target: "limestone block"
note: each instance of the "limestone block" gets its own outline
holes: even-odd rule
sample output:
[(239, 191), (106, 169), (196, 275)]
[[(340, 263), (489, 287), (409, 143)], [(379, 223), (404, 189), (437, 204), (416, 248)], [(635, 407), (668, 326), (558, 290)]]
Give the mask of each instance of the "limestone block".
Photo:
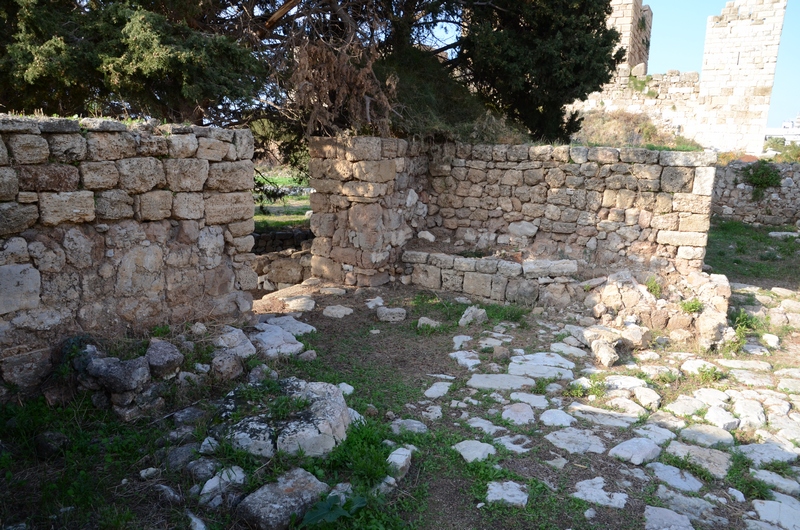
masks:
[(237, 253), (242, 254), (250, 252), (254, 246), (255, 242), (255, 238), (251, 235), (247, 235), (247, 236), (235, 238), (233, 239), (232, 244)]
[(95, 199), (95, 209), (97, 217), (101, 219), (119, 219), (132, 218), (134, 215), (133, 205), (135, 200), (129, 194), (122, 190), (116, 189), (113, 190), (101, 191), (96, 194)]
[(76, 191), (72, 192), (54, 193), (44, 192), (39, 194), (39, 206), (42, 224), (49, 226), (55, 226), (65, 222), (78, 223), (89, 222), (95, 220), (95, 209), (94, 194), (90, 191)]
[(50, 352), (48, 348), (10, 357), (0, 360), (0, 367), (2, 367), (3, 378), (6, 383), (22, 388), (29, 388), (38, 385), (51, 372)]
[(342, 185), (340, 181), (332, 179), (309, 179), (309, 187), (313, 188), (316, 192), (328, 194), (338, 194), (342, 192)]
[(243, 191), (252, 189), (254, 185), (254, 167), (252, 161), (248, 160), (244, 160), (236, 162), (223, 162), (211, 164), (208, 168), (208, 179), (205, 184), (206, 188), (223, 192)]
[(254, 150), (254, 139), (250, 129), (238, 129), (234, 131), (234, 137), (233, 142), (235, 146), (237, 158), (240, 160), (249, 160), (253, 158)]
[(388, 190), (387, 184), (379, 183), (373, 183), (352, 181), (345, 183), (342, 187), (342, 193), (348, 197), (373, 198), (381, 197), (386, 195)]
[(41, 278), (39, 271), (30, 264), (12, 264), (0, 266), (0, 301), (0, 315), (20, 310), (37, 308), (40, 302)]
[(658, 193), (655, 199), (655, 203), (653, 207), (654, 213), (671, 213), (673, 210), (673, 195), (668, 193)]
[(131, 158), (117, 161), (116, 163), (119, 174), (119, 184), (121, 188), (132, 193), (141, 193), (149, 191), (158, 186), (162, 186), (166, 185), (165, 173), (161, 162), (157, 159), (149, 157), (142, 157), (140, 158)]
[(155, 221), (169, 218), (172, 212), (172, 192), (168, 190), (157, 190), (134, 196), (134, 207), (136, 219), (140, 221)]
[(531, 306), (535, 304), (539, 296), (539, 286), (537, 282), (527, 280), (520, 278), (511, 278), (506, 287), (505, 299), (509, 302), (521, 305)]
[(509, 224), (508, 233), (514, 236), (521, 237), (531, 237), (535, 236), (538, 231), (538, 227), (532, 223), (528, 221), (520, 221), (513, 223)]
[(21, 232), (35, 224), (39, 215), (39, 210), (35, 204), (19, 204), (15, 202), (5, 202), (0, 204), (0, 236), (12, 234)]
[(442, 270), (441, 273), (442, 289), (455, 292), (461, 292), (463, 289), (463, 275), (454, 270)]
[(660, 164), (664, 166), (685, 166), (689, 167), (710, 166), (714, 166), (717, 161), (717, 154), (713, 152), (682, 152), (662, 151), (660, 154)]
[(570, 148), (570, 157), (572, 161), (577, 164), (585, 164), (588, 160), (588, 148), (586, 147), (575, 146)]
[(428, 258), (429, 254), (425, 252), (415, 251), (405, 251), (402, 256), (402, 261), (405, 263), (423, 264), (427, 263)]
[(452, 269), (454, 261), (454, 256), (442, 253), (434, 253), (429, 255), (428, 262), (429, 264), (442, 269)]
[(596, 161), (603, 164), (613, 164), (619, 162), (619, 150), (615, 148), (601, 147), (597, 148), (589, 148), (588, 153), (588, 161)]
[[(253, 218), (247, 220), (229, 224), (228, 229), (233, 237), (241, 237), (253, 233), (255, 229), (254, 222)], [(174, 199), (173, 205), (177, 199), (177, 195)]]
[(9, 161), (8, 152), (4, 142), (3, 141), (1, 137), (0, 139), (0, 165), (8, 165)]
[(312, 276), (327, 279), (338, 282), (342, 280), (343, 275), (341, 265), (328, 258), (316, 255), (311, 258), (311, 268)]
[(514, 262), (506, 261), (502, 260), (497, 263), (497, 272), (503, 276), (508, 277), (514, 277), (522, 275), (522, 265), (518, 263)]
[(683, 167), (665, 167), (661, 175), (661, 190), (665, 192), (673, 192), (686, 193), (691, 192), (694, 178), (694, 169)]
[(701, 214), (711, 214), (711, 198), (707, 196), (696, 195), (687, 193), (675, 193), (672, 202), (672, 207), (673, 211), (682, 212), (687, 212)]
[(169, 153), (167, 138), (159, 136), (141, 136), (137, 138), (137, 156), (148, 157), (167, 157)]
[(466, 293), (487, 298), (491, 297), (493, 275), (474, 272), (467, 272), (464, 274), (463, 291)]
[(6, 167), (0, 167), (0, 201), (14, 201), (17, 197), (19, 190), (19, 180), (17, 174), (14, 169)]
[(684, 232), (707, 232), (710, 227), (710, 216), (701, 214), (688, 214), (684, 213), (680, 215), (679, 231)]
[(680, 219), (678, 214), (668, 214), (666, 215), (656, 215), (651, 218), (650, 223), (650, 227), (657, 230), (663, 230), (678, 231)]
[(114, 132), (127, 131), (127, 126), (123, 123), (115, 120), (102, 118), (84, 118), (79, 121), (80, 127), (92, 132)]
[(91, 161), (122, 160), (121, 159), (134, 157), (136, 154), (136, 143), (133, 135), (127, 132), (91, 132), (86, 134), (87, 148), (87, 159)]
[(79, 175), (78, 168), (70, 165), (60, 164), (43, 164), (39, 165), (21, 166), (18, 169), (19, 186), (22, 191), (48, 191), (59, 192), (74, 191), (78, 190), (80, 180)]
[(170, 190), (178, 192), (202, 191), (209, 176), (210, 166), (208, 161), (191, 158), (165, 159), (163, 163), (167, 185)]
[(119, 174), (115, 162), (108, 161), (102, 162), (82, 162), (79, 167), (79, 170), (83, 187), (90, 190), (103, 190), (113, 188), (117, 186), (119, 179)]
[(700, 247), (682, 246), (678, 248), (677, 259), (696, 260), (700, 260), (704, 259), (706, 251), (705, 247)]
[[(638, 164), (633, 164), (632, 173), (637, 179), (652, 180), (659, 180), (662, 173), (662, 166), (656, 164), (652, 165)], [(652, 191), (659, 191), (657, 190), (649, 190)]]
[(29, 134), (14, 134), (6, 137), (6, 143), (11, 158), (15, 164), (38, 164), (46, 162), (50, 155), (49, 147), (47, 141), (39, 135)]
[(680, 232), (664, 230), (660, 230), (655, 241), (660, 244), (675, 246), (684, 246), (705, 247), (707, 243), (707, 233), (685, 232)]
[(412, 283), (425, 288), (434, 289), (441, 289), (441, 271), (439, 268), (429, 265), (419, 264), (415, 264), (412, 275)]
[(15, 117), (4, 115), (0, 117), (0, 133), (6, 134), (9, 133), (16, 133), (39, 134), (40, 130), (37, 120), (27, 118)]
[(352, 137), (347, 139), (344, 146), (346, 159), (351, 162), (355, 162), (363, 160), (371, 160), (373, 161), (381, 159), (382, 143), (380, 138), (370, 137)]
[(254, 201), (251, 193), (247, 192), (234, 192), (232, 193), (213, 193), (205, 195), (205, 212), (207, 225), (224, 224), (251, 219), (254, 213)]
[(695, 169), (695, 174), (692, 192), (695, 195), (711, 196), (714, 189), (716, 174), (716, 167), (699, 167)]
[(163, 252), (160, 246), (156, 245), (146, 246), (136, 246), (127, 251), (121, 259), (116, 278), (115, 291), (118, 296), (128, 296), (152, 299), (159, 299), (166, 286), (166, 282), (163, 269)]
[(194, 156), (198, 149), (199, 144), (195, 134), (173, 134), (167, 138), (168, 143), (169, 155), (172, 158), (189, 158)]
[(59, 162), (69, 163), (85, 159), (87, 152), (87, 144), (85, 138), (79, 134), (52, 134), (45, 137), (49, 145), (50, 152), (50, 156)]
[(383, 183), (392, 181), (397, 177), (396, 164), (394, 160), (389, 160), (371, 161), (367, 160), (354, 163), (352, 167), (353, 171), (353, 175), (357, 180), (376, 183)]
[(198, 143), (198, 147), (195, 156), (198, 159), (203, 159), (211, 161), (221, 161), (228, 153), (229, 144), (216, 139), (205, 137), (201, 137), (197, 139)]

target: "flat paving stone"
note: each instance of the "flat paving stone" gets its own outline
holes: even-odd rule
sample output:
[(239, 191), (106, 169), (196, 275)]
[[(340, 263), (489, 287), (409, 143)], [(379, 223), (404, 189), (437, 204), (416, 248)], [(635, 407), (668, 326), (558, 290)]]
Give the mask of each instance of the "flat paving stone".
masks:
[(718, 406), (713, 406), (709, 408), (704, 417), (705, 421), (719, 428), (729, 431), (737, 429), (741, 421), (728, 411)]
[(690, 520), (687, 516), (680, 514), (668, 509), (659, 507), (645, 506), (645, 530), (694, 530)]
[(653, 389), (642, 387), (632, 389), (632, 391), (635, 398), (644, 408), (654, 411), (658, 409), (662, 400), (660, 395)]
[(719, 445), (724, 446), (732, 446), (734, 443), (734, 438), (729, 432), (721, 428), (712, 425), (696, 424), (683, 429), (680, 433), (681, 438), (689, 442), (706, 447), (710, 447)]
[(461, 350), (464, 344), (472, 340), (472, 336), (462, 335), (458, 335), (454, 337), (453, 336), (454, 350)]
[(601, 454), (605, 452), (605, 447), (603, 441), (590, 430), (583, 430), (569, 427), (564, 429), (550, 433), (544, 437), (555, 446), (572, 454), (579, 454), (592, 453)]
[(465, 440), (454, 445), (452, 448), (458, 452), (463, 457), (466, 462), (470, 463), (476, 461), (483, 461), (491, 455), (496, 454), (496, 449), (493, 445), (473, 440)]
[(612, 375), (605, 378), (604, 383), (608, 390), (613, 390), (620, 389), (631, 390), (638, 387), (646, 387), (647, 383), (641, 379), (632, 376)]
[(474, 417), (467, 420), (467, 424), (472, 427), (482, 430), (483, 432), (492, 436), (499, 432), (507, 431), (506, 427), (497, 426), (493, 424), (489, 421), (482, 418)]
[(528, 499), (528, 493), (527, 486), (510, 481), (499, 482), (493, 481), (488, 484), (487, 493), (487, 503), (501, 503), (523, 508), (527, 505)]
[(719, 365), (727, 368), (736, 369), (768, 372), (772, 370), (772, 365), (765, 361), (746, 360), (724, 359), (716, 359), (714, 362)]
[(624, 461), (629, 462), (635, 465), (640, 465), (657, 459), (661, 452), (661, 448), (653, 441), (647, 438), (633, 438), (617, 445), (608, 452), (609, 456)]
[(494, 439), (495, 443), (498, 443), (510, 451), (519, 454), (523, 454), (529, 452), (533, 446), (533, 441), (530, 437), (520, 434), (512, 435), (505, 435)]
[(426, 390), (424, 394), (427, 398), (432, 399), (436, 399), (442, 397), (447, 394), (452, 383), (446, 382), (438, 382), (433, 384), (430, 388)]
[(587, 357), (588, 352), (580, 348), (563, 343), (554, 343), (550, 345), (550, 350), (553, 352), (579, 358)]
[(411, 419), (397, 419), (392, 422), (391, 427), (393, 434), (400, 434), (405, 431), (413, 433), (427, 433), (428, 429), (426, 425), (419, 421)]
[(775, 386), (770, 375), (768, 374), (757, 373), (752, 371), (734, 369), (729, 372), (730, 376), (737, 381), (745, 385), (757, 387), (771, 387)]
[(352, 314), (354, 309), (339, 305), (335, 305), (326, 307), (323, 311), (323, 315), (327, 317), (339, 319), (343, 318)]
[(671, 431), (653, 424), (648, 424), (644, 426), (633, 430), (634, 433), (642, 437), (648, 438), (657, 444), (662, 445), (676, 438), (676, 435)]
[(798, 495), (800, 492), (800, 484), (795, 480), (790, 479), (773, 472), (766, 470), (759, 470), (751, 469), (751, 475), (755, 478), (764, 482), (780, 492), (790, 495)]
[(753, 507), (762, 521), (773, 524), (779, 525), (781, 528), (789, 530), (800, 530), (800, 510), (794, 509), (788, 505), (777, 501), (757, 500), (753, 500)]
[(549, 404), (546, 396), (519, 392), (514, 392), (509, 395), (511, 400), (526, 403), (532, 407), (535, 408), (545, 409), (549, 407)]
[(575, 369), (575, 363), (564, 358), (557, 354), (549, 352), (541, 352), (537, 353), (514, 356), (510, 358), (510, 362), (527, 363), (564, 368), (570, 370)]
[(449, 357), (457, 361), (458, 364), (470, 370), (474, 370), (481, 362), (477, 352), (469, 350), (467, 351), (461, 350), (449, 354)]
[(685, 421), (670, 413), (662, 410), (660, 410), (652, 414), (651, 414), (647, 421), (648, 424), (654, 424), (666, 429), (676, 430), (684, 428), (686, 425)]
[(724, 392), (711, 388), (701, 388), (693, 392), (693, 396), (703, 402), (710, 407), (717, 406), (724, 406), (724, 404), (730, 401), (730, 396)]
[(473, 374), (466, 384), (471, 388), (493, 390), (519, 390), (528, 387), (533, 387), (535, 384), (535, 380), (528, 377), (514, 375), (500, 374)]
[(565, 411), (575, 417), (583, 419), (599, 425), (611, 427), (626, 428), (638, 420), (638, 415), (634, 415), (607, 410), (589, 406), (574, 401)]
[(689, 472), (663, 463), (654, 462), (646, 465), (648, 470), (651, 470), (658, 479), (673, 488), (683, 491), (696, 493), (703, 487), (703, 483), (697, 479)]
[(717, 366), (709, 362), (697, 359), (692, 359), (686, 361), (681, 365), (680, 370), (686, 374), (697, 375), (702, 371), (709, 370), (718, 370)]
[(751, 460), (756, 467), (760, 467), (771, 462), (784, 462), (791, 463), (797, 461), (798, 454), (772, 443), (761, 443), (757, 444), (738, 445), (737, 449)]
[(785, 391), (788, 393), (800, 393), (800, 380), (796, 379), (792, 379), (784, 378), (786, 379), (780, 379), (777, 389)]
[(741, 399), (734, 402), (732, 412), (739, 417), (740, 423), (740, 428), (751, 429), (758, 429), (762, 427), (766, 424), (767, 420), (762, 404), (758, 401), (750, 399)]
[(543, 412), (540, 416), (540, 422), (546, 426), (555, 427), (568, 427), (577, 421), (576, 419), (563, 411), (556, 409), (550, 409)]
[(501, 417), (515, 425), (528, 425), (535, 422), (535, 417), (531, 406), (526, 403), (515, 403), (510, 405), (506, 405), (501, 415)]
[(666, 504), (669, 509), (687, 516), (690, 520), (716, 527), (729, 524), (726, 519), (713, 515), (714, 505), (705, 500), (695, 497), (690, 497), (673, 491), (662, 485), (660, 485), (655, 495), (660, 498)]
[(596, 478), (579, 482), (576, 485), (576, 492), (571, 494), (574, 497), (596, 504), (613, 508), (620, 509), (624, 508), (628, 498), (628, 495), (624, 493), (609, 493), (604, 490), (606, 480), (602, 477), (596, 477)]
[(675, 401), (664, 406), (663, 410), (674, 413), (679, 416), (691, 416), (695, 414), (700, 410), (706, 407), (705, 403), (704, 403), (698, 399), (683, 395), (679, 395)]
[(684, 444), (673, 440), (667, 448), (667, 453), (682, 458), (686, 457), (692, 462), (707, 470), (715, 478), (722, 479), (726, 476), (731, 464), (731, 456), (725, 452), (713, 449)]
[(608, 401), (607, 405), (619, 410), (626, 414), (636, 416), (637, 418), (647, 414), (647, 410), (630, 399), (622, 397), (618, 397)]

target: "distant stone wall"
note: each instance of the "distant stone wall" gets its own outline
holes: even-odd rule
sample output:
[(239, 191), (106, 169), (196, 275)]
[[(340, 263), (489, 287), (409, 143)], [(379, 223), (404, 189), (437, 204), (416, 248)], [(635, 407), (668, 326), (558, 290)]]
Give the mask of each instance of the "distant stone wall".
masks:
[(740, 175), (741, 169), (749, 164), (741, 162), (733, 162), (727, 166), (717, 168), (716, 181), (712, 203), (712, 210), (714, 214), (724, 219), (769, 225), (796, 225), (800, 228), (800, 164), (775, 164), (781, 173), (781, 186), (765, 190), (764, 198), (759, 201), (752, 201), (752, 187), (744, 183)]
[[(576, 261), (567, 267), (569, 275), (590, 267), (632, 267), (686, 273), (701, 269), (707, 242), (716, 159), (714, 153), (682, 153), (627, 149), (571, 147), (445, 144), (429, 146), (392, 139), (354, 138), (345, 140), (311, 139), (312, 204), (311, 226), (316, 236), (312, 248), (312, 274), (367, 286), (412, 276), (407, 280), (437, 289), (443, 285), (442, 269), (453, 269), (466, 283), (466, 272), (493, 273), (454, 268), (455, 259), (447, 268), (417, 261), (420, 254), (403, 257), (411, 237), (430, 230), (437, 241), (458, 241), (464, 249), (492, 247), (523, 251), (531, 260)], [(523, 263), (507, 268), (507, 278), (542, 272), (565, 275), (558, 263)]]
[(264, 254), (291, 249), (300, 250), (306, 247), (310, 248), (311, 241), (314, 237), (313, 232), (309, 229), (287, 229), (283, 230), (270, 230), (266, 232), (252, 233), (255, 240), (253, 251), (256, 254)]
[(245, 291), (256, 288), (257, 277), (250, 265), (253, 227), (253, 139), (249, 130), (225, 130), (201, 127), (134, 125), (105, 120), (34, 119), (0, 116), (0, 369), (4, 383), (22, 388), (36, 386), (51, 368), (51, 347), (67, 335), (82, 332), (108, 336), (129, 331), (140, 332), (161, 324), (203, 320), (237, 319), (252, 308), (252, 297)]
[(626, 50), (625, 64), (633, 67), (643, 63), (646, 72), (649, 56), (650, 41), (652, 26), (653, 14), (650, 7), (642, 4), (642, 0), (611, 0), (612, 13), (608, 20), (608, 25), (617, 29), (620, 34), (620, 46)]

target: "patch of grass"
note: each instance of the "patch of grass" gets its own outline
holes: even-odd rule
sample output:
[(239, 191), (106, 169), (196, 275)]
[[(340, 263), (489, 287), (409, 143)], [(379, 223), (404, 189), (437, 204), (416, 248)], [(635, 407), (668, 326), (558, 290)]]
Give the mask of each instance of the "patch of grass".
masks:
[(703, 309), (703, 305), (701, 301), (695, 298), (691, 300), (678, 302), (681, 308), (685, 313), (700, 313)]
[(778, 474), (784, 477), (789, 479), (796, 480), (795, 474), (791, 464), (787, 462), (779, 461), (775, 461), (771, 462), (768, 462), (762, 465), (761, 468)]
[(698, 370), (697, 377), (702, 384), (710, 384), (718, 381), (726, 377), (726, 374), (719, 370), (715, 367), (711, 367), (701, 366)]
[(480, 306), (486, 310), (487, 316), (491, 323), (504, 322), (502, 321), (518, 323), (523, 321), (524, 316), (530, 313), (531, 309), (526, 308), (514, 305), (509, 305), (489, 304)]
[(328, 474), (338, 481), (346, 480), (352, 482), (356, 488), (362, 485), (367, 488), (373, 486), (382, 480), (390, 471), (386, 458), (393, 449), (383, 443), (390, 435), (386, 424), (380, 423), (371, 419), (366, 420), (352, 426), (348, 431), (346, 440), (336, 447), (322, 462), (322, 466)]
[(161, 338), (169, 336), (171, 332), (171, 327), (167, 324), (162, 324), (164, 325), (159, 325), (152, 328), (150, 335), (154, 338)]
[(680, 457), (663, 451), (659, 459), (664, 464), (669, 465), (687, 471), (697, 477), (701, 480), (708, 483), (712, 483), (716, 480), (710, 473), (709, 471), (690, 460), (689, 456)]
[(278, 230), (288, 228), (308, 228), (311, 222), (305, 216), (307, 211), (311, 210), (309, 198), (306, 196), (294, 196), (290, 198), (285, 198), (279, 202), (268, 205), (262, 205), (261, 211), (256, 211), (254, 215), (255, 229), (256, 233), (263, 233), (272, 230)]
[(768, 500), (773, 498), (769, 485), (764, 482), (753, 477), (749, 471), (753, 464), (751, 460), (739, 452), (733, 452), (731, 455), (731, 466), (727, 474), (727, 479), (733, 487), (737, 489), (743, 493), (747, 499), (751, 500), (756, 499)]
[(531, 389), (531, 393), (539, 395), (543, 395), (547, 393), (547, 387), (558, 380), (557, 378), (554, 377), (550, 378), (541, 378), (537, 379), (535, 385)]
[(647, 278), (645, 285), (648, 291), (651, 294), (657, 299), (661, 297), (662, 292), (662, 288), (655, 276), (651, 276)]
[(762, 318), (748, 313), (743, 309), (740, 308), (732, 311), (729, 318), (734, 328), (742, 328), (747, 331), (758, 332), (765, 332), (769, 330), (769, 325), (768, 320)]

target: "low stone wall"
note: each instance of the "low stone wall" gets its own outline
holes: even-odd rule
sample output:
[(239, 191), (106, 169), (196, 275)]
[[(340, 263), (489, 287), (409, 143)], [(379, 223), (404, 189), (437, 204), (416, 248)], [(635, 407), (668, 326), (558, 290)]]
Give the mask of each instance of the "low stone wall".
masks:
[(627, 149), (514, 145), (422, 145), (393, 139), (353, 138), (344, 140), (313, 139), (311, 143), (312, 205), (311, 227), (317, 237), (312, 246), (312, 271), (314, 275), (365, 285), (381, 284), (406, 274), (402, 255), (409, 240), (421, 233), (438, 242), (454, 241), (466, 248), (502, 247), (508, 250), (521, 250), (524, 258), (558, 260), (566, 258), (576, 260), (581, 268), (617, 266), (679, 270), (682, 274), (702, 269), (711, 210), (716, 158), (714, 153), (682, 153)]
[(727, 166), (717, 168), (716, 181), (712, 203), (712, 209), (714, 214), (724, 219), (742, 221), (746, 223), (759, 223), (767, 225), (788, 225), (795, 224), (800, 228), (800, 176), (800, 164), (775, 164), (781, 174), (781, 187), (765, 189), (764, 199), (757, 201), (752, 200), (752, 187), (743, 183), (740, 173), (747, 163), (733, 162)]
[(309, 229), (292, 229), (290, 230), (273, 230), (266, 232), (252, 234), (255, 241), (253, 249), (253, 253), (258, 254), (264, 254), (291, 249), (298, 250), (305, 250), (310, 249), (311, 241), (314, 237), (313, 232)]
[(105, 335), (144, 331), (160, 324), (204, 320), (236, 319), (251, 309), (252, 299), (246, 291), (257, 287), (257, 277), (250, 265), (253, 227), (253, 139), (249, 130), (224, 130), (199, 127), (138, 125), (130, 126), (109, 120), (30, 119), (0, 116), (0, 370), (4, 383), (21, 388), (36, 386), (52, 367), (51, 347), (67, 335), (82, 332)]
[(311, 277), (311, 254), (310, 249), (299, 250), (289, 249), (281, 251), (256, 256), (251, 265), (258, 276), (258, 289), (266, 291), (272, 291), (286, 288), (298, 284)]

